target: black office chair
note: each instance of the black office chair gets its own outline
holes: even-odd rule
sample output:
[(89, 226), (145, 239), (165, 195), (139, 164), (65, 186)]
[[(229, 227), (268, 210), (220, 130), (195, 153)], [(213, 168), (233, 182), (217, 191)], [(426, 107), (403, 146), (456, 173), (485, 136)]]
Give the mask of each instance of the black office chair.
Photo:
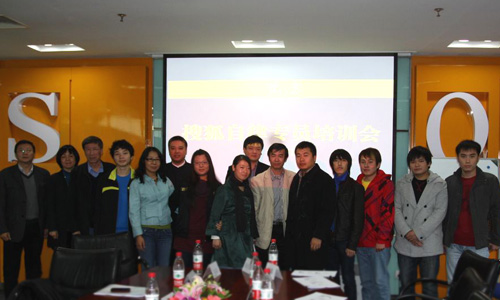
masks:
[(119, 269), (120, 252), (115, 249), (82, 250), (63, 248), (57, 248), (53, 254), (49, 279), (41, 279), (27, 280), (19, 284), (10, 295), (8, 300), (20, 300), (24, 299), (35, 300), (67, 300), (76, 299), (84, 295), (92, 293), (112, 283), (116, 282)]
[[(484, 282), (483, 279), (473, 267), (469, 267), (462, 271), (459, 279), (458, 279), (454, 288), (449, 291), (449, 296), (443, 299), (456, 300), (468, 300), (479, 292), (486, 294), (486, 290), (488, 289), (488, 283)], [(418, 298), (425, 299), (437, 300), (441, 298), (420, 294), (407, 294), (405, 295), (401, 295), (396, 298), (397, 300)]]
[(118, 279), (124, 279), (138, 273), (138, 256), (134, 241), (128, 232), (104, 235), (88, 236), (77, 235), (72, 238), (72, 247), (76, 249), (98, 249), (115, 248), (121, 251), (120, 271)]
[(462, 254), (457, 264), (453, 278), (451, 283), (441, 280), (424, 278), (418, 279), (414, 282), (403, 288), (399, 296), (402, 296), (410, 286), (414, 285), (419, 282), (435, 282), (442, 285), (448, 286), (448, 294), (452, 295), (458, 286), (458, 281), (462, 275), (462, 274), (467, 268), (472, 267), (477, 273), (486, 285), (485, 293), (490, 297), (491, 297), (495, 288), (500, 272), (500, 261), (498, 260), (485, 258), (469, 250), (465, 250)]

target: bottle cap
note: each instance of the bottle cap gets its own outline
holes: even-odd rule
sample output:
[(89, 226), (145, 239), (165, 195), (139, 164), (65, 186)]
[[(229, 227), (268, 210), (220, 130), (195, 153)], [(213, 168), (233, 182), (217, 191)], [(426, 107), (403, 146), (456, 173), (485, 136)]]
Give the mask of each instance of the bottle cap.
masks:
[(182, 252), (177, 252), (176, 255), (176, 257), (182, 257)]
[(252, 256), (258, 256), (258, 252), (254, 252), (253, 251)]
[(262, 264), (262, 262), (261, 261), (257, 261), (255, 264), (258, 266), (261, 266)]
[(270, 273), (270, 269), (269, 268), (265, 268), (267, 269), (264, 269), (264, 273), (269, 274)]
[(155, 278), (156, 277), (156, 273), (152, 272), (150, 272), (149, 274), (148, 272), (148, 277), (151, 278)]
[(272, 239), (271, 241), (272, 243), (276, 243), (276, 239)]
[(201, 240), (196, 240), (195, 242), (196, 244), (200, 244), (201, 242)]

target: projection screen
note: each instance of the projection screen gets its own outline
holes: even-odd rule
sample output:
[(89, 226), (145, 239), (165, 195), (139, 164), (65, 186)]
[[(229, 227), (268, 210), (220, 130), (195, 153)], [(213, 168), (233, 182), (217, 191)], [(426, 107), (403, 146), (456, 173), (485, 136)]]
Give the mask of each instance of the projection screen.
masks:
[[(395, 117), (395, 54), (382, 55), (290, 56), (281, 55), (277, 56), (165, 56), (165, 145), (173, 135), (182, 135), (188, 142), (188, 154), (186, 158), (190, 162), (192, 153), (198, 149), (204, 149), (210, 153), (219, 179), (223, 182), (227, 168), (237, 154), (243, 153), (243, 141), (248, 135), (257, 134), (265, 141), (261, 161), (268, 164), (267, 149), (274, 142), (284, 143), (289, 150), (290, 156), (284, 167), (297, 172), (293, 148), (301, 141), (310, 141), (317, 146), (317, 162), (323, 170), (332, 174), (328, 161), (333, 150), (340, 148), (346, 149), (354, 159), (351, 174), (354, 179), (359, 174), (358, 155), (361, 150), (371, 146), (379, 149), (382, 155), (382, 168), (387, 174), (393, 171), (393, 144)], [(169, 161), (167, 144), (165, 146), (166, 156)]]

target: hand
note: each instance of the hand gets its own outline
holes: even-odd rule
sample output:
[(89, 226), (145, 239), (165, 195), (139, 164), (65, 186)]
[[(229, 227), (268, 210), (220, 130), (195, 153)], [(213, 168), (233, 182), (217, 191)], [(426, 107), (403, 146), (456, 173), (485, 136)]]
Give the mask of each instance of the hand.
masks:
[(490, 242), (488, 247), (490, 252), (491, 251), (498, 250), (499, 248), (500, 247), (491, 243)]
[(212, 241), (212, 245), (214, 249), (220, 249), (222, 247), (222, 243), (220, 239), (213, 239)]
[(321, 249), (322, 240), (317, 238), (312, 237), (314, 238), (311, 239), (310, 246), (311, 251), (315, 251), (319, 249), (320, 247)]
[(80, 231), (76, 231), (71, 234), (73, 235), (81, 235), (81, 232)]
[(220, 222), (216, 223), (216, 226), (215, 226), (218, 231), (221, 231), (222, 227), (222, 221), (218, 221)]
[(423, 246), (423, 242), (419, 240), (414, 231), (412, 230), (410, 230), (405, 236), (406, 239), (413, 245), (417, 247), (421, 247)]
[(143, 251), (144, 251), (145, 247), (145, 242), (143, 237), (141, 236), (143, 235), (140, 235), (136, 237), (136, 246), (138, 250)]
[(354, 257), (356, 252), (353, 250), (346, 248), (346, 249), (345, 251), (347, 256), (350, 257)]
[(379, 252), (385, 249), (385, 244), (379, 244), (377, 243), (375, 248), (377, 253), (378, 252)]
[(58, 239), (58, 232), (56, 231), (51, 231), (47, 234), (50, 236), (54, 239)]
[(0, 236), (0, 238), (4, 241), (9, 241), (11, 240), (10, 233), (8, 232), (4, 232), (6, 233), (2, 233)]

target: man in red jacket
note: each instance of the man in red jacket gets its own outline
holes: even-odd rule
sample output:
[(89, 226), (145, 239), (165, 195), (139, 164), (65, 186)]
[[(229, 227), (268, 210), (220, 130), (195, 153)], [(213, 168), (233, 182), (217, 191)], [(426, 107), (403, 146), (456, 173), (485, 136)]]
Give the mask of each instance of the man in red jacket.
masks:
[(363, 232), (359, 241), (357, 254), (360, 271), (360, 276), (362, 287), (362, 296), (364, 300), (369, 299), (390, 299), (390, 288), (388, 266), (390, 258), (390, 250), (393, 234), (394, 212), (394, 183), (390, 180), (391, 175), (386, 174), (380, 169), (381, 161), (381, 156), (379, 150), (372, 148), (368, 148), (360, 152), (359, 157), (359, 162), (362, 174), (358, 176), (357, 180), (365, 189), (365, 216)]

